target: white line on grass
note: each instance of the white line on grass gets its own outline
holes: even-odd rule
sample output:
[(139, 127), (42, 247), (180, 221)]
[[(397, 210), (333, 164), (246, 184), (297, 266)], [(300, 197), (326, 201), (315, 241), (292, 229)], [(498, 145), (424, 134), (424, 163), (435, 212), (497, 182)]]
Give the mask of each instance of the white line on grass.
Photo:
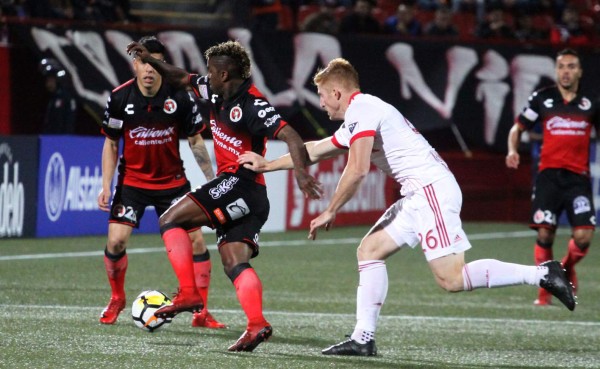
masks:
[[(559, 324), (565, 326), (575, 326), (600, 327), (600, 322), (588, 321), (570, 321), (562, 320), (558, 321), (550, 320), (522, 319), (500, 318), (453, 317), (433, 316), (390, 315), (382, 315), (380, 319), (399, 320), (422, 321), (475, 322), (488, 323), (492, 322), (502, 324), (511, 323), (524, 324)], [(53, 310), (92, 311), (96, 312), (99, 307), (81, 306), (49, 305), (0, 304), (0, 308), (16, 309)], [(263, 311), (267, 315), (277, 315), (287, 317), (315, 317), (333, 319), (333, 318), (350, 319), (356, 318), (354, 314), (331, 313), (299, 312), (280, 311)], [(212, 308), (210, 312), (229, 314), (240, 314), (240, 310), (224, 309), (216, 309)]]
[[(76, 252), (29, 254), (0, 256), (0, 261), (26, 260), (59, 258), (72, 257), (95, 257), (104, 255), (104, 251), (88, 251), (86, 252)], [(361, 238), (344, 238), (342, 239), (330, 239), (310, 241), (308, 240), (290, 240), (266, 241), (260, 243), (261, 247), (296, 246), (315, 245), (350, 244), (358, 244)], [(531, 237), (534, 235), (533, 231), (516, 231), (514, 232), (499, 232), (472, 234), (468, 236), (470, 240), (484, 240), (510, 238), (518, 238)], [(164, 247), (153, 247), (149, 248), (133, 248), (127, 249), (127, 254), (142, 254), (149, 253), (164, 252)], [(557, 234), (566, 234), (571, 231), (565, 229), (559, 229)], [(216, 245), (207, 247), (212, 250), (216, 250)]]

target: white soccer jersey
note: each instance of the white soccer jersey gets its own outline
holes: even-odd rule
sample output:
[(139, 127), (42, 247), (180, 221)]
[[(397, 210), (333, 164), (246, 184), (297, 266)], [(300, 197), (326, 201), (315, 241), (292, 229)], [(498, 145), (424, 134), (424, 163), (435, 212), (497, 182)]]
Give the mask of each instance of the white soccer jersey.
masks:
[(363, 137), (374, 136), (374, 145), (371, 157), (371, 162), (385, 173), (396, 180), (401, 186), (401, 194), (405, 196), (438, 180), (452, 175), (444, 161), (411, 123), (393, 106), (370, 94), (357, 93), (351, 98), (351, 102), (345, 114), (344, 124), (334, 133), (332, 141), (335, 145), (341, 148), (349, 148), (352, 142), (358, 138)]

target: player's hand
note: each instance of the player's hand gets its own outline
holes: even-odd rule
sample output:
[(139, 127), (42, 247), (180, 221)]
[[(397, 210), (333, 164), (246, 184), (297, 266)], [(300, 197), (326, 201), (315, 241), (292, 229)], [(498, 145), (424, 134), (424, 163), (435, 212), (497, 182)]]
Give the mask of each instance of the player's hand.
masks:
[(111, 194), (110, 191), (105, 191), (103, 188), (99, 193), (97, 201), (98, 203), (99, 209), (103, 211), (108, 212), (110, 211), (110, 198)]
[(321, 183), (308, 173), (303, 167), (302, 169), (295, 169), (295, 174), (297, 182), (300, 188), (306, 197), (313, 199), (320, 199), (322, 196), (324, 191), (323, 191)]
[(308, 239), (315, 240), (317, 235), (317, 230), (324, 226), (326, 231), (330, 229), (335, 219), (335, 213), (328, 210), (323, 211), (317, 218), (313, 219), (310, 224), (310, 228), (309, 232)]
[(517, 169), (520, 163), (520, 157), (518, 153), (510, 153), (506, 156), (505, 161), (506, 165), (508, 168)]
[(144, 57), (150, 56), (150, 54), (147, 49), (146, 47), (139, 43), (134, 41), (128, 44), (126, 50), (129, 55), (137, 56), (138, 57), (144, 61)]
[(268, 161), (262, 156), (254, 152), (250, 151), (247, 151), (239, 155), (237, 162), (245, 168), (253, 171), (258, 173), (262, 173), (267, 171), (267, 165)]

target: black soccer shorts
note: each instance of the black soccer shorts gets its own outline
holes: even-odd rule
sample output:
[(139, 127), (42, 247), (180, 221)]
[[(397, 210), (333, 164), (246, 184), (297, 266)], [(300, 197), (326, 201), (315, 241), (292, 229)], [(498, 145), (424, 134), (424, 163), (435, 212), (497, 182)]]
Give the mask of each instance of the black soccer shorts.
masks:
[(118, 223), (132, 226), (138, 228), (147, 206), (154, 206), (156, 212), (159, 217), (173, 204), (180, 198), (186, 195), (190, 190), (190, 185), (188, 181), (185, 185), (171, 189), (163, 190), (149, 190), (125, 185), (116, 187), (111, 206), (111, 210), (109, 220), (110, 223)]
[(223, 173), (211, 181), (193, 190), (188, 195), (205, 213), (212, 223), (210, 227), (216, 230), (218, 246), (232, 242), (243, 242), (249, 245), (253, 250), (252, 258), (258, 255), (258, 242), (260, 231), (268, 217), (270, 207), (265, 186), (257, 183), (252, 179), (239, 174)]
[(548, 168), (538, 174), (536, 181), (532, 205), (530, 227), (534, 229), (541, 228), (556, 228), (558, 219), (564, 210), (572, 228), (594, 228), (596, 224), (591, 182), (589, 177), (564, 169)]

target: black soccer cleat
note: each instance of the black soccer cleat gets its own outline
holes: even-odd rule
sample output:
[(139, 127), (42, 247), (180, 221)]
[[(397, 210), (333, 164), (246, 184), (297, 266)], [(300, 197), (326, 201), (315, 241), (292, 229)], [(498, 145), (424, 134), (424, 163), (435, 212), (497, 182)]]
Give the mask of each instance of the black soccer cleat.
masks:
[(573, 286), (566, 276), (565, 271), (559, 261), (547, 261), (540, 264), (540, 266), (544, 266), (548, 268), (548, 274), (540, 282), (540, 287), (545, 289), (560, 300), (569, 310), (573, 311), (577, 303), (577, 299), (574, 293)]
[(322, 354), (327, 355), (333, 355), (356, 356), (377, 356), (377, 349), (374, 340), (371, 340), (364, 344), (360, 344), (352, 339), (347, 340), (323, 350), (322, 349)]

